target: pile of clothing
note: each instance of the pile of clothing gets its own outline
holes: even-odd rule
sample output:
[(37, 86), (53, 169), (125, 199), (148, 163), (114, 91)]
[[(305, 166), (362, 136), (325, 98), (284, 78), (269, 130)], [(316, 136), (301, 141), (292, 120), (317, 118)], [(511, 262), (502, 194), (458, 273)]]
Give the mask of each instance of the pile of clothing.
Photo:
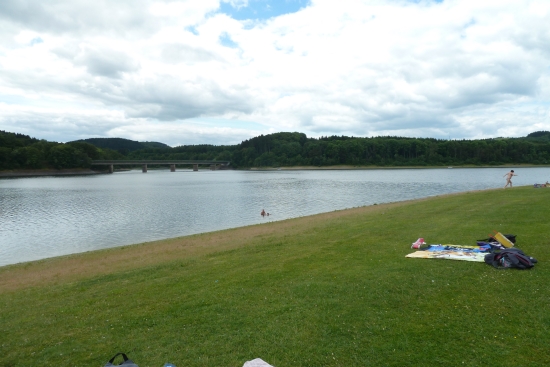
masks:
[(420, 238), (412, 244), (411, 248), (416, 249), (416, 252), (406, 255), (406, 257), (417, 258), (446, 259), (470, 261), (479, 262), (484, 262), (493, 266), (499, 269), (515, 268), (520, 269), (531, 269), (537, 261), (536, 259), (527, 255), (521, 250), (514, 247), (516, 242), (516, 235), (504, 234), (496, 232), (488, 238), (482, 240), (478, 240), (476, 246), (468, 246), (445, 244), (433, 244), (429, 245), (425, 242), (424, 238)]

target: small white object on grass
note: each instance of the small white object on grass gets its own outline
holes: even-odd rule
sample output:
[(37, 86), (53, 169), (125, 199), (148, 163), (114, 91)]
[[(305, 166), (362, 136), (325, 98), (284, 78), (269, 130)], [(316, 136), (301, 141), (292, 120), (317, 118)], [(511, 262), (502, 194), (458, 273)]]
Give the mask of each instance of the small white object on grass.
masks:
[(256, 359), (250, 361), (244, 362), (246, 363), (242, 366), (245, 367), (274, 367), (271, 365), (259, 358), (256, 358)]

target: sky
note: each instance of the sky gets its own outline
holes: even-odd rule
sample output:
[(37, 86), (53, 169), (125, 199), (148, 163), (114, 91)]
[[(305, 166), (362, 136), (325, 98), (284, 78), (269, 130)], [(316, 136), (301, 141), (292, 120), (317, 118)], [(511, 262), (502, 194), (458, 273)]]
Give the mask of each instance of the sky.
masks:
[(476, 139), (525, 136), (531, 132), (550, 129), (550, 0), (178, 0), (1, 0), (0, 5), (0, 130), (25, 134), (40, 139), (60, 142), (99, 137), (116, 137), (142, 141), (157, 141), (173, 146), (200, 144), (233, 145), (252, 137), (279, 132), (303, 132), (309, 137), (340, 135), (360, 137), (395, 136), (446, 139)]

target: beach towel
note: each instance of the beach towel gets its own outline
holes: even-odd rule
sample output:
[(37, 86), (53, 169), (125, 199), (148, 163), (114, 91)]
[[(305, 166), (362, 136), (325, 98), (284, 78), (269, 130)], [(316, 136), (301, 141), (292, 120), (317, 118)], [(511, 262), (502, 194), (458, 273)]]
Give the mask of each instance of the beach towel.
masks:
[(490, 246), (472, 246), (450, 245), (445, 245), (437, 244), (435, 245), (430, 245), (427, 249), (414, 252), (410, 254), (406, 255), (406, 257), (411, 258), (436, 259), (462, 260), (464, 261), (485, 262), (485, 256), (490, 250)]

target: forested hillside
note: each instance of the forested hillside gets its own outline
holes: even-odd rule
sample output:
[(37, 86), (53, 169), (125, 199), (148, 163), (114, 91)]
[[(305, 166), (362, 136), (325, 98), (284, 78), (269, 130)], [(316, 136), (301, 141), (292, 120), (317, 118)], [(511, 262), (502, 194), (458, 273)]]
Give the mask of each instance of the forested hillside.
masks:
[(168, 149), (150, 149), (135, 151), (127, 156), (133, 159), (206, 159), (231, 160), (233, 167), (322, 166), (343, 165), (368, 166), (484, 165), (519, 164), (550, 164), (550, 132), (536, 132), (524, 138), (505, 138), (474, 140), (443, 140), (423, 138), (384, 137), (362, 138), (340, 136), (322, 137), (318, 139), (308, 138), (304, 133), (289, 133), (285, 132), (256, 137), (245, 141), (235, 146), (214, 146), (208, 145), (184, 146)]
[(204, 160), (229, 160), (233, 168), (300, 166), (326, 166), (341, 165), (364, 166), (444, 166), (520, 164), (550, 164), (550, 131), (538, 131), (521, 138), (503, 138), (472, 140), (442, 140), (427, 138), (383, 137), (361, 138), (341, 136), (309, 138), (304, 134), (284, 132), (260, 136), (244, 141), (237, 145), (218, 146), (210, 145), (190, 145), (171, 148), (161, 143), (143, 143), (119, 138), (89, 139), (62, 144), (35, 139), (25, 135), (0, 131), (0, 169), (74, 168), (78, 167), (89, 168), (92, 160), (107, 159)]
[(44, 140), (40, 140), (21, 134), (0, 131), (0, 170), (35, 169), (52, 168), (59, 169), (82, 168), (90, 168), (91, 161), (97, 159), (122, 159), (123, 155), (115, 151), (108, 149), (101, 149), (91, 144), (82, 142), (64, 143), (51, 142)]
[(127, 139), (119, 138), (88, 138), (90, 139), (77, 140), (70, 143), (81, 142), (88, 143), (93, 145), (99, 148), (105, 149), (109, 149), (114, 150), (124, 155), (126, 155), (133, 151), (150, 148), (163, 148), (161, 149), (171, 148), (167, 145), (162, 143), (154, 142), (140, 142)]

